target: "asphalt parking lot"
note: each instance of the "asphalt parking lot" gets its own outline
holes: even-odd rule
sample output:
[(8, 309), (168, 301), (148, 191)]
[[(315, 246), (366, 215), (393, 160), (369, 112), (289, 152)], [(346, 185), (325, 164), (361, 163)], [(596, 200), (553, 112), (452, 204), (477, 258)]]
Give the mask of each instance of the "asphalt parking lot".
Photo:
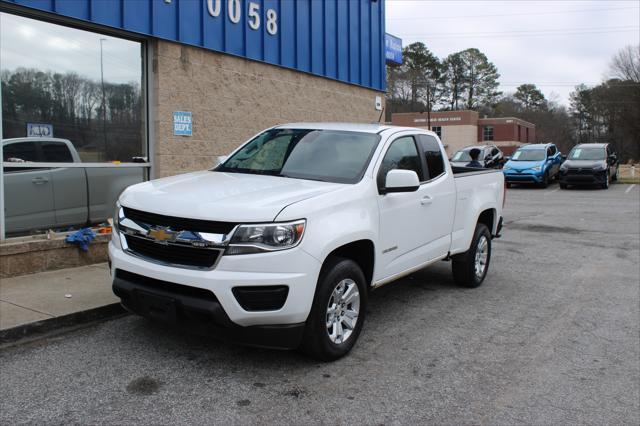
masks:
[(373, 292), (364, 332), (351, 355), (334, 363), (318, 363), (295, 352), (282, 352), (240, 347), (174, 332), (131, 315), (27, 344), (0, 350), (0, 423), (95, 423), (200, 424), (204, 423), (387, 424), (429, 423), (442, 424), (640, 424), (640, 186), (614, 185), (608, 190), (560, 190), (556, 184), (544, 189), (514, 187), (508, 191), (504, 236), (495, 242), (489, 275), (481, 289), (458, 289), (452, 282), (449, 263), (444, 262)]

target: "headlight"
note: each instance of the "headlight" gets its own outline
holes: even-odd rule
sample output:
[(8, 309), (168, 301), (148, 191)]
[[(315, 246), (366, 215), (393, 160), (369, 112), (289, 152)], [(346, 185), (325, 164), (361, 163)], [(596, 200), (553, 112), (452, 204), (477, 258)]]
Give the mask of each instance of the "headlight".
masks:
[(112, 218), (112, 222), (113, 229), (112, 233), (114, 233), (114, 234), (119, 231), (119, 218), (121, 207), (120, 203), (117, 200), (116, 203)]
[(606, 165), (605, 165), (599, 164), (601, 165), (598, 165), (594, 167), (594, 171), (602, 171), (606, 170)]
[(236, 229), (231, 238), (226, 254), (231, 255), (257, 253), (281, 250), (293, 248), (299, 244), (304, 233), (306, 223), (305, 219), (292, 222), (282, 223), (261, 224), (241, 225)]
[(506, 165), (504, 165), (503, 168), (503, 170), (510, 170), (511, 168), (510, 166)]
[(536, 167), (532, 167), (531, 170), (536, 171), (541, 171), (542, 169), (542, 167), (540, 166), (534, 166)]

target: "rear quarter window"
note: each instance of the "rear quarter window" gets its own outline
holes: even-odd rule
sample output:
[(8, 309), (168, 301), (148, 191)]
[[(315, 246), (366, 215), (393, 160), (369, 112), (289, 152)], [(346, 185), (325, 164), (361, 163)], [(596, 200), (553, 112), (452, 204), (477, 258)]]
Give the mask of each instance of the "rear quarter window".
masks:
[(427, 166), (426, 176), (426, 180), (431, 180), (445, 173), (445, 164), (440, 145), (435, 137), (428, 135), (419, 135), (419, 140), (424, 153)]

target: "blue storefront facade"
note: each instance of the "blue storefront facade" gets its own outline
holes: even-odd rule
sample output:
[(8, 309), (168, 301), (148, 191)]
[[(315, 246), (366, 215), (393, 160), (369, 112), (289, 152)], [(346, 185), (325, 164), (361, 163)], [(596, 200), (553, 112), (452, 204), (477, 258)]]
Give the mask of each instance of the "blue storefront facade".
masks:
[(55, 16), (69, 18), (79, 24), (86, 22), (145, 36), (186, 44), (264, 62), (382, 91), (385, 89), (385, 53), (384, 0), (0, 0), (7, 5), (21, 6), (24, 13), (30, 10), (47, 12)]

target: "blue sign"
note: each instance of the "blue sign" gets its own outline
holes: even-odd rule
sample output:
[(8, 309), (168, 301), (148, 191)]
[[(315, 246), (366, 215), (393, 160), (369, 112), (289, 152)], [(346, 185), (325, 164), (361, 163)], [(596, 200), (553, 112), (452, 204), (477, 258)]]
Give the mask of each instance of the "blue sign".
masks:
[(27, 123), (27, 137), (53, 137), (53, 124), (33, 123)]
[(173, 119), (174, 135), (179, 136), (192, 136), (192, 113), (184, 111), (175, 111), (173, 114)]
[(156, 0), (0, 0), (22, 7), (21, 12), (37, 9), (70, 19), (77, 25), (90, 23), (234, 55), (379, 90), (385, 90), (385, 0)]
[(399, 38), (390, 34), (386, 33), (385, 36), (385, 58), (387, 62), (402, 64), (402, 40)]

